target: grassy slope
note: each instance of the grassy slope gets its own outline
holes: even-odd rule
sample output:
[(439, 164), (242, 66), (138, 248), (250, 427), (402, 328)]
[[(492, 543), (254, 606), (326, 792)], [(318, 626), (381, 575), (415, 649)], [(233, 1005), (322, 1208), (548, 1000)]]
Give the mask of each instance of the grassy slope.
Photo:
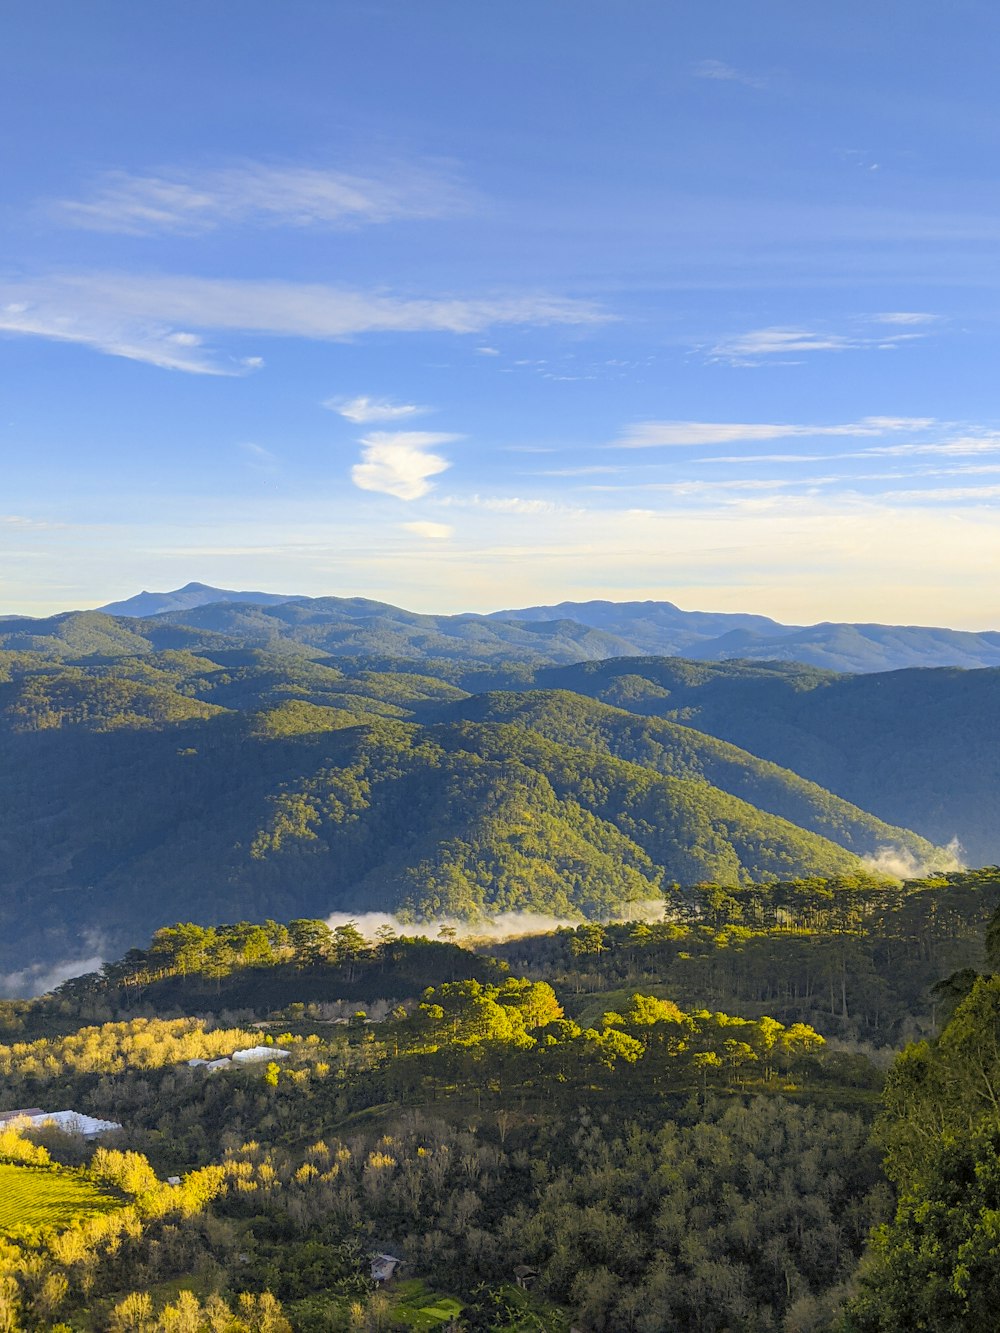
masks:
[(0, 1233), (20, 1228), (65, 1225), (75, 1218), (89, 1214), (109, 1211), (120, 1206), (120, 1201), (103, 1194), (95, 1187), (71, 1171), (0, 1163)]

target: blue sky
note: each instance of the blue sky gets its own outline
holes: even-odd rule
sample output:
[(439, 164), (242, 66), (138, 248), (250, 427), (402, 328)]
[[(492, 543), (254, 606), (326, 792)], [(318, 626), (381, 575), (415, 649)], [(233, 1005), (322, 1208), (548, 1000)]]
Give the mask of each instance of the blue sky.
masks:
[(421, 610), (480, 610), (591, 597), (671, 599), (688, 608), (759, 611), (793, 623), (835, 619), (1000, 626), (1000, 407), (997, 390), (1000, 223), (995, 65), (1000, 13), (986, 1), (897, 5), (637, 0), (322, 0), (149, 4), (37, 0), (5, 14), (0, 73), (6, 106), (0, 125), (0, 610), (37, 615), (190, 581), (314, 594), (369, 595)]

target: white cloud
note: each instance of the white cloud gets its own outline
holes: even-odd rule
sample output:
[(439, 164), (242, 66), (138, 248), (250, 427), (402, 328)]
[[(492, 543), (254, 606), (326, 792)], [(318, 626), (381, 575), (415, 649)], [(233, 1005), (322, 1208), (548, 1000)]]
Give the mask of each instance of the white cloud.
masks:
[(83, 344), (106, 353), (194, 373), (223, 375), (242, 374), (259, 364), (258, 358), (241, 361), (224, 357), (190, 341), (192, 328), (322, 340), (345, 340), (362, 334), (426, 332), (475, 333), (497, 324), (593, 324), (607, 318), (591, 303), (541, 294), (476, 298), (403, 298), (323, 284), (111, 273), (27, 279), (0, 284), (0, 330)]
[(560, 505), (555, 502), (538, 498), (507, 497), (499, 496), (483, 496), (474, 494), (465, 496), (447, 496), (440, 503), (451, 506), (477, 508), (499, 513), (530, 515), (564, 513), (575, 512), (568, 507)]
[(744, 423), (730, 423), (687, 421), (649, 421), (636, 423), (626, 429), (615, 445), (621, 448), (640, 448), (664, 446), (698, 446), (779, 439), (827, 436), (879, 436), (899, 431), (911, 431), (928, 429), (935, 425), (934, 419), (873, 416), (842, 425), (820, 426), (806, 424)]
[(936, 503), (954, 503), (972, 501), (983, 503), (989, 501), (1000, 499), (1000, 485), (986, 485), (971, 487), (962, 487), (918, 488), (885, 492), (881, 498), (888, 501), (901, 502)]
[(715, 81), (735, 82), (756, 89), (763, 89), (766, 85), (766, 81), (758, 76), (749, 75), (718, 59), (706, 59), (696, 64), (692, 71), (695, 77)]
[(383, 399), (374, 399), (363, 395), (350, 399), (332, 398), (324, 402), (323, 406), (358, 424), (365, 424), (373, 422), (401, 420), (426, 413), (430, 408), (413, 404), (399, 404)]
[(930, 313), (922, 312), (883, 312), (874, 317), (877, 322), (893, 325), (921, 325), (936, 321), (938, 316)]
[(225, 225), (350, 227), (365, 223), (382, 223), (401, 218), (439, 218), (467, 210), (470, 200), (449, 174), (438, 169), (395, 166), (376, 176), (302, 166), (247, 163), (236, 166), (200, 171), (168, 170), (147, 176), (115, 171), (102, 176), (88, 198), (58, 200), (50, 207), (62, 221), (85, 229), (142, 236), (163, 233), (200, 234)]
[(483, 356), (500, 356), (500, 350), (491, 346), (480, 346), (475, 349), (476, 353)]
[(847, 349), (855, 345), (851, 339), (841, 335), (821, 334), (798, 328), (771, 327), (751, 331), (716, 344), (712, 349), (713, 355), (729, 357), (751, 357), (803, 352)]
[[(781, 327), (773, 326), (747, 332), (718, 342), (709, 350), (712, 356), (732, 361), (736, 364), (754, 365), (757, 359), (797, 353), (867, 349), (890, 350), (903, 343), (926, 336), (920, 332), (880, 333), (875, 337), (862, 334), (843, 334), (816, 332), (797, 327)], [(878, 316), (877, 323), (913, 324), (926, 321), (909, 317), (897, 318)]]
[(362, 439), (362, 461), (352, 468), (351, 476), (355, 485), (361, 489), (385, 493), (403, 500), (414, 500), (426, 495), (431, 488), (429, 478), (450, 468), (450, 462), (441, 456), (426, 451), (429, 447), (454, 440), (457, 436), (449, 434), (412, 431), (374, 432)]
[(895, 445), (880, 446), (864, 451), (868, 454), (891, 456), (944, 455), (973, 455), (997, 452), (1000, 448), (1000, 433), (988, 433), (980, 436), (967, 436), (954, 439), (928, 443), (903, 443)]
[(22, 531), (31, 530), (48, 530), (59, 525), (17, 514), (0, 514), (0, 526)]
[(417, 536), (431, 541), (441, 541), (449, 539), (453, 534), (454, 530), (450, 525), (431, 521), (417, 521), (402, 524), (403, 528)]

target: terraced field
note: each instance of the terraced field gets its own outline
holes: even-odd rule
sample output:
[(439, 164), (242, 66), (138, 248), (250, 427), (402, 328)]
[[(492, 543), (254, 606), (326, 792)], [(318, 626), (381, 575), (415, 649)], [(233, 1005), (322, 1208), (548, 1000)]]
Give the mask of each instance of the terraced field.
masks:
[(0, 1163), (0, 1234), (21, 1228), (66, 1225), (81, 1216), (110, 1210), (120, 1206), (120, 1201), (101, 1193), (97, 1188), (73, 1173)]

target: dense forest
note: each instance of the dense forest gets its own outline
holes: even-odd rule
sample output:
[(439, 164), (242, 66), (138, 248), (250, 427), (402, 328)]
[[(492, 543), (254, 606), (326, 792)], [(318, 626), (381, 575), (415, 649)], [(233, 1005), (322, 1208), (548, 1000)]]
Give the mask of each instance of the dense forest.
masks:
[[(952, 833), (988, 849), (997, 789), (994, 755), (968, 762), (984, 743), (998, 695), (991, 672), (901, 672), (888, 677), (841, 677), (800, 667), (636, 659), (562, 667), (322, 658), (244, 648), (195, 651), (97, 640), (76, 660), (20, 650), (0, 653), (0, 798), (7, 813), (0, 864), (0, 992), (21, 993), (32, 979), (97, 955), (112, 956), (172, 917), (210, 924), (241, 916), (284, 918), (381, 910), (415, 921), (447, 917), (475, 921), (505, 912), (538, 912), (572, 921), (661, 912), (671, 888), (877, 873), (895, 881), (957, 867)], [(933, 755), (948, 757), (956, 744), (966, 746), (960, 774), (943, 786), (969, 797), (960, 823), (952, 820)], [(871, 690), (894, 733), (873, 726)], [(739, 726), (756, 728), (740, 749)]]
[[(0, 1210), (0, 1327), (11, 1330), (334, 1330), (367, 1329), (541, 1330), (856, 1333), (910, 1329), (989, 1330), (998, 1286), (994, 1238), (1000, 1009), (1000, 868), (893, 885), (865, 876), (673, 890), (669, 920), (568, 927), (499, 944), (400, 936), (386, 925), (375, 938), (316, 919), (160, 926), (145, 946), (38, 999), (0, 1003), (0, 1109), (68, 1107), (121, 1125), (98, 1141), (17, 1120), (0, 1125)], [(259, 1047), (259, 1061), (237, 1066), (223, 1057)], [(63, 1216), (35, 1214), (59, 1190)]]

